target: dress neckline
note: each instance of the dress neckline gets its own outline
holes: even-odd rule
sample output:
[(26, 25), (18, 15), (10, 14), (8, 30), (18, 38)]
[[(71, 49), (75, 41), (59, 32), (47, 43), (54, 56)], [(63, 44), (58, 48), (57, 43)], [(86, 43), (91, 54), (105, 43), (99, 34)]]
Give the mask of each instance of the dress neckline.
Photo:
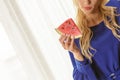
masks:
[(105, 21), (101, 21), (100, 23), (94, 26), (90, 27), (90, 29), (94, 32), (98, 32), (106, 28), (104, 22)]
[(92, 26), (88, 28), (93, 28), (99, 26), (99, 25), (104, 23), (103, 19), (101, 22), (93, 26)]

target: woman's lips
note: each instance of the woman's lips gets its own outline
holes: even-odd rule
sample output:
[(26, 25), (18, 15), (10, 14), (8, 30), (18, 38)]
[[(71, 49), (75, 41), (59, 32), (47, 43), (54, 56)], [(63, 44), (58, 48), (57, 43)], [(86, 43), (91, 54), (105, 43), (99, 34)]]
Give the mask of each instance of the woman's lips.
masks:
[(84, 9), (89, 10), (93, 7), (84, 7)]

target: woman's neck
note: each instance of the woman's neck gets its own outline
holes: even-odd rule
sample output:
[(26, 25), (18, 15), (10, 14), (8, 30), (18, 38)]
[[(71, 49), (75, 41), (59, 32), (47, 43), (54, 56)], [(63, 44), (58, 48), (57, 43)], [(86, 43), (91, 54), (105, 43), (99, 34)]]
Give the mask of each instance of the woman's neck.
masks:
[(86, 16), (88, 23), (89, 27), (99, 24), (102, 20), (103, 22), (103, 18), (101, 14), (102, 13), (96, 13), (92, 14), (89, 14), (89, 16)]

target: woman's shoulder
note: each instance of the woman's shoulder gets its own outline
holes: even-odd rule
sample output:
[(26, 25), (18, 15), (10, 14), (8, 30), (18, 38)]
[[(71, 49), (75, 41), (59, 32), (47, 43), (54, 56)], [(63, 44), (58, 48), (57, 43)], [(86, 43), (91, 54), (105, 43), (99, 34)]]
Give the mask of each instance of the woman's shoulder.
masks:
[(115, 10), (116, 14), (120, 14), (120, 7), (116, 7)]
[(115, 10), (116, 16), (116, 20), (119, 26), (120, 24), (120, 8), (116, 8)]
[(105, 5), (107, 6), (120, 7), (120, 0), (109, 0), (107, 4)]

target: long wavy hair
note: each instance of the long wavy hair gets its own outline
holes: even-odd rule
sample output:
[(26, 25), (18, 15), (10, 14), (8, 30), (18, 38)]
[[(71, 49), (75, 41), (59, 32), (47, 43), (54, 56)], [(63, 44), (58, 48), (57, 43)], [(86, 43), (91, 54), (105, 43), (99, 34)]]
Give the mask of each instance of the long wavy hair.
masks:
[[(90, 45), (90, 41), (93, 35), (92, 31), (91, 30), (88, 26), (88, 21), (85, 16), (85, 15), (81, 10), (79, 7), (79, 3), (78, 0), (73, 0), (73, 2), (75, 6), (77, 12), (76, 17), (76, 23), (79, 28), (80, 29), (82, 33), (82, 37), (80, 37), (80, 41), (78, 42), (80, 42), (81, 50), (82, 55), (84, 56), (91, 61), (92, 61), (92, 57), (93, 55), (90, 51), (90, 49), (95, 50), (97, 50)], [(108, 28), (109, 29), (111, 30), (114, 36), (118, 39), (120, 39), (120, 35), (116, 32), (119, 31), (120, 27), (120, 25), (117, 24), (115, 17), (118, 16), (120, 16), (120, 15), (118, 15), (116, 12), (116, 8), (114, 7), (109, 7), (104, 5), (109, 1), (107, 0), (102, 0), (102, 1), (99, 7), (99, 10), (103, 18), (105, 24)]]

